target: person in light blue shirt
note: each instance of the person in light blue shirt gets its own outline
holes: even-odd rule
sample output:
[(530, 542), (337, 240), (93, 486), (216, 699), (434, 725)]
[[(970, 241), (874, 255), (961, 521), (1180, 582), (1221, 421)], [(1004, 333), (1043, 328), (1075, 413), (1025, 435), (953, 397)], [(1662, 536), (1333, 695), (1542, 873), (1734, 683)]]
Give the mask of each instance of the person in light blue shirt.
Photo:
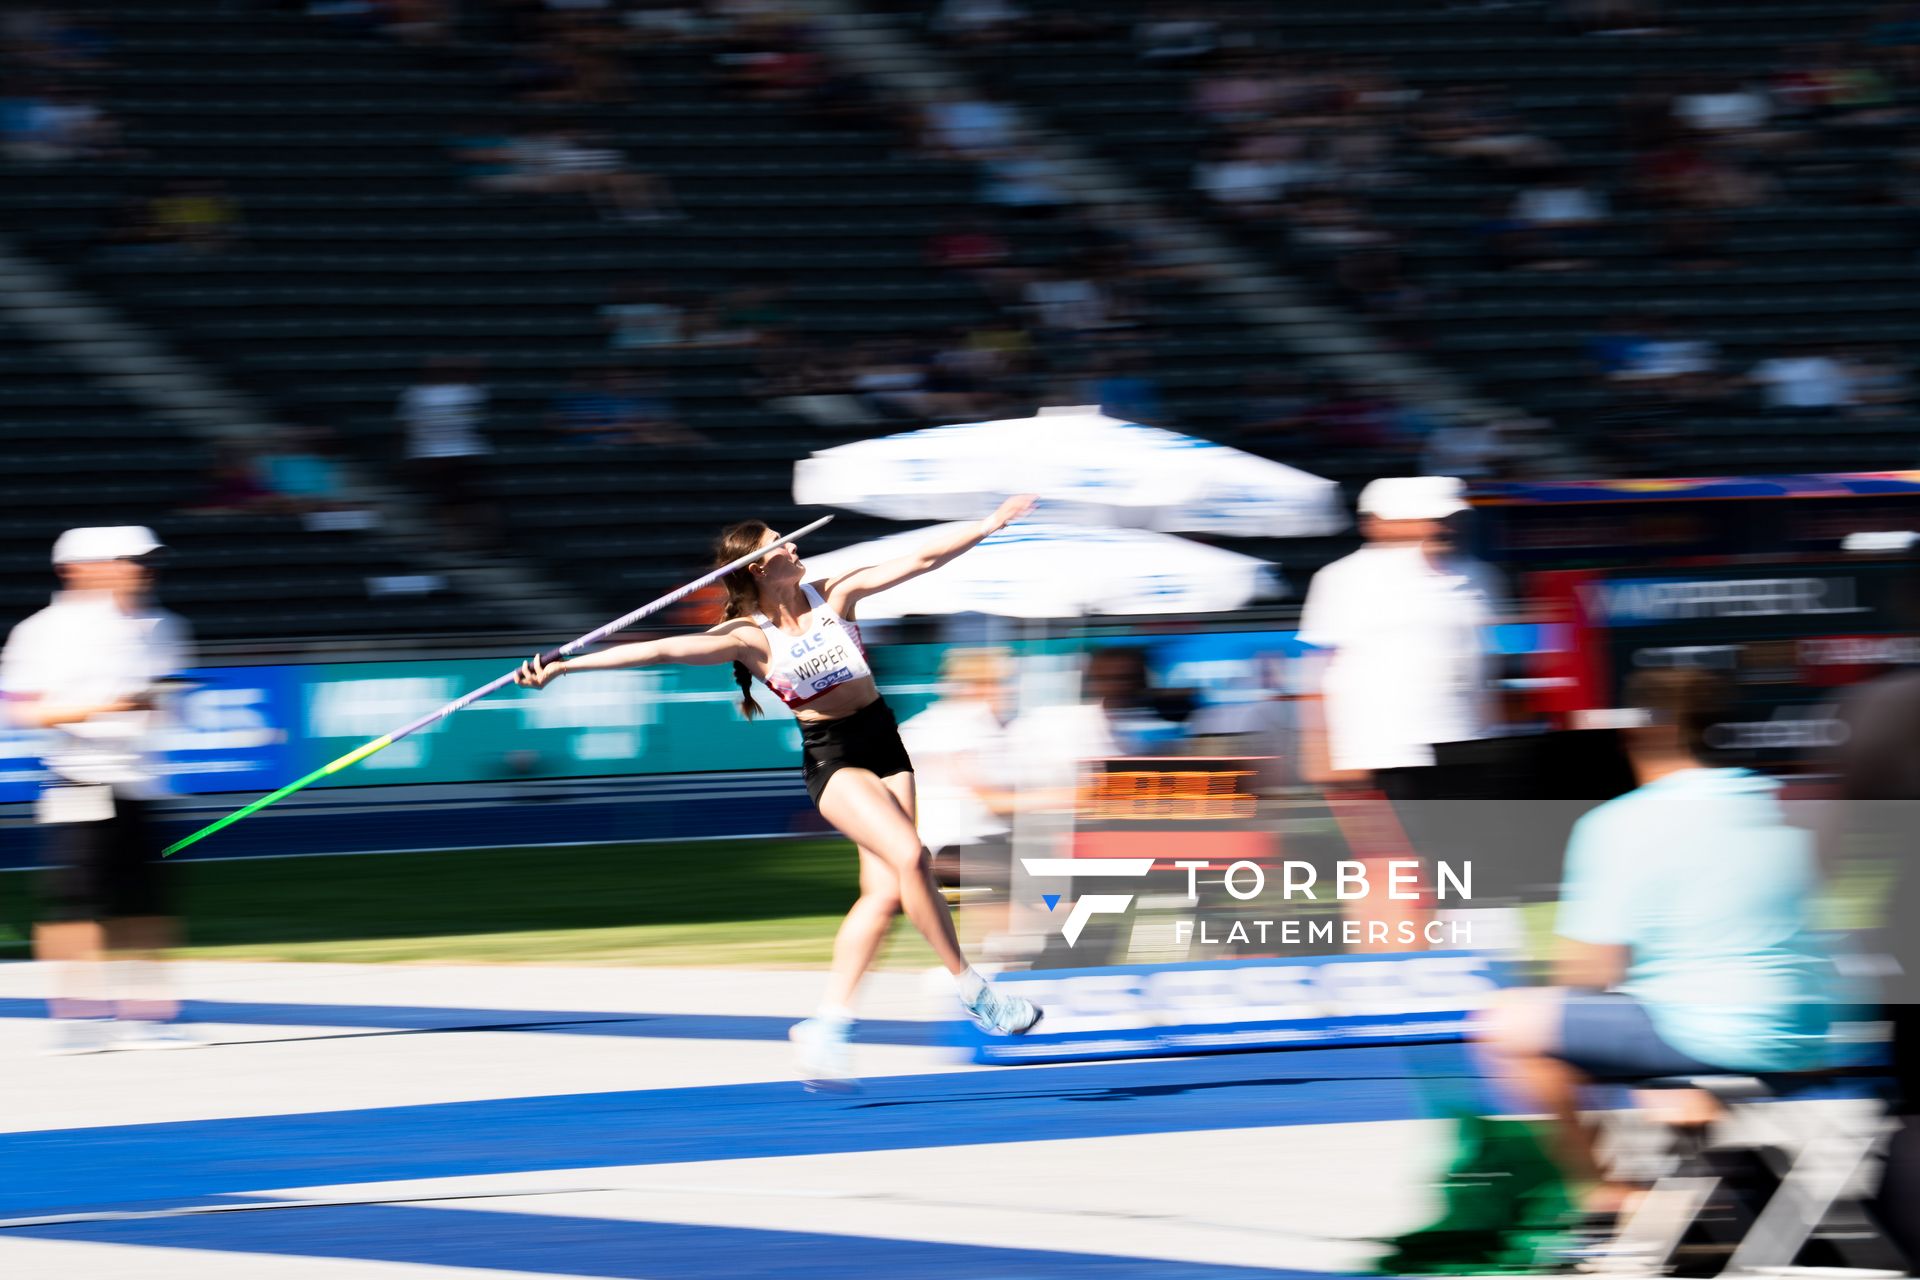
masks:
[(1583, 816), (1569, 841), (1557, 926), (1556, 989), (1513, 992), (1482, 1024), (1481, 1039), (1511, 1083), (1560, 1122), (1561, 1160), (1573, 1179), (1588, 1182), (1587, 1209), (1619, 1211), (1634, 1189), (1602, 1180), (1592, 1153), (1592, 1134), (1578, 1119), (1579, 1094), (1586, 1085), (1674, 1076), (1803, 1071), (1828, 1065), (1828, 1024), (1839, 992), (1832, 966), (1809, 922), (1819, 880), (1814, 834), (1787, 821), (1775, 780), (1742, 768), (1715, 768), (1705, 763), (1707, 730), (1725, 718), (1726, 682), (1705, 670), (1663, 670), (1640, 673), (1628, 685), (1628, 698), (1648, 713), (1649, 725), (1628, 731), (1628, 749), (1640, 786)]
[(1745, 769), (1692, 767), (1666, 774), (1582, 818), (1570, 840), (1556, 933), (1573, 944), (1605, 952), (1624, 951), (1625, 973), (1614, 992), (1640, 1005), (1658, 1039), (1698, 1061), (1738, 1073), (1808, 1070), (1822, 1064), (1828, 1020), (1827, 963), (1809, 932), (1806, 916), (1818, 886), (1811, 832), (1787, 824), (1779, 804), (1777, 781)]

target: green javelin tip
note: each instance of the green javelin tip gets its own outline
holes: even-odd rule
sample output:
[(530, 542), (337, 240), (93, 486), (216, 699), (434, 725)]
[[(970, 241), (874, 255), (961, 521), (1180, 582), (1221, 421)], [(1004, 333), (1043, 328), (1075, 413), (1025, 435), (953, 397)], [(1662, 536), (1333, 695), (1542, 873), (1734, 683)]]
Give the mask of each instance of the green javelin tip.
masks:
[(274, 792), (252, 802), (167, 847), (162, 856), (168, 856), (323, 778), (339, 771), (390, 745), (394, 739), (390, 736), (384, 736), (367, 743)]

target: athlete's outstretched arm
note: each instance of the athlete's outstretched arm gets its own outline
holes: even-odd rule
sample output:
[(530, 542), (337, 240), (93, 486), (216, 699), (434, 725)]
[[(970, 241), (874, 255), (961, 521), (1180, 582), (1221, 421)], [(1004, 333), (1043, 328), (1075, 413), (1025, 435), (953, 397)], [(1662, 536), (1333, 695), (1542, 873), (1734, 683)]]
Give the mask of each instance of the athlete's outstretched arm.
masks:
[(1017, 495), (1004, 501), (994, 514), (974, 524), (966, 525), (922, 546), (914, 552), (879, 564), (848, 572), (826, 583), (825, 595), (836, 609), (852, 605), (859, 600), (941, 567), (1032, 510), (1036, 502), (1035, 495)]
[(523, 664), (516, 676), (516, 684), (539, 689), (557, 676), (573, 672), (674, 664), (687, 665), (719, 665), (748, 657), (748, 649), (734, 628), (723, 631), (672, 637), (618, 646), (541, 665), (538, 655)]

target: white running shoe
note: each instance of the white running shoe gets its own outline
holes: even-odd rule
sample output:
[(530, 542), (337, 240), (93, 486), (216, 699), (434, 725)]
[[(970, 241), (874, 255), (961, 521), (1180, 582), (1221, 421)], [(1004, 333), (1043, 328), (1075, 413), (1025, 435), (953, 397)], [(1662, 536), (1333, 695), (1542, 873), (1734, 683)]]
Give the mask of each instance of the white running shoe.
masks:
[(984, 984), (973, 998), (961, 1001), (967, 1013), (982, 1030), (998, 1035), (1020, 1035), (1029, 1031), (1040, 1021), (1044, 1011), (1023, 997), (998, 991), (991, 984)]
[(41, 1052), (48, 1056), (70, 1056), (103, 1052), (111, 1047), (111, 1020), (102, 1018), (56, 1018), (49, 1020), (49, 1037)]
[(798, 1050), (803, 1083), (810, 1091), (851, 1089), (853, 1085), (852, 1060), (850, 1040), (851, 1024), (849, 1020), (814, 1017), (795, 1024), (789, 1031), (789, 1038)]
[(178, 1023), (166, 1023), (147, 1020), (127, 1020), (115, 1023), (116, 1033), (113, 1048), (128, 1050), (160, 1051), (199, 1048), (203, 1043)]

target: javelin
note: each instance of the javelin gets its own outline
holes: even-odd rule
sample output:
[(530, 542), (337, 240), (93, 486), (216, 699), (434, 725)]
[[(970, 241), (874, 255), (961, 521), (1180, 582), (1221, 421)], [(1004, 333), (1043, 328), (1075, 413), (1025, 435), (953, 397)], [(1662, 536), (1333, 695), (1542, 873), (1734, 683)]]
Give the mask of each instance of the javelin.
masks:
[[(372, 740), (303, 777), (236, 810), (166, 848), (162, 856), (168, 856), (321, 779), (342, 770), (473, 703), (513, 681), (517, 668), (396, 730)], [(591, 645), (688, 596), (766, 554), (819, 529), (834, 518), (830, 514), (737, 559), (645, 605), (558, 648), (540, 656), (541, 665), (556, 661)]]

